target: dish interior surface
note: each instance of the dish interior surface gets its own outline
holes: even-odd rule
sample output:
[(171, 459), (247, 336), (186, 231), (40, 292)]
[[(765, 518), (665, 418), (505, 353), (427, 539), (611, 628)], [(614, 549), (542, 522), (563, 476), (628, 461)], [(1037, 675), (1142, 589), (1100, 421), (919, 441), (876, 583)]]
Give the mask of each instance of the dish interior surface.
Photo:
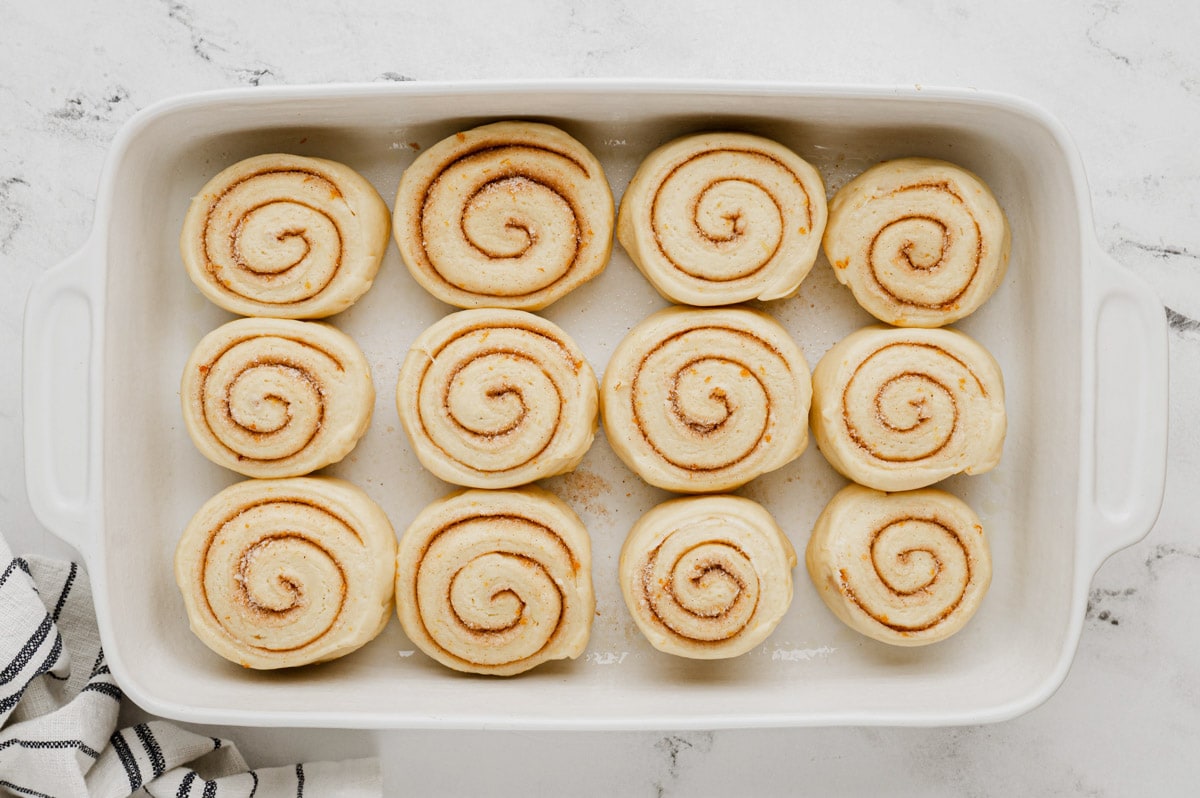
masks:
[[(106, 642), (134, 696), (155, 711), (194, 720), (293, 725), (440, 726), (678, 727), (823, 723), (942, 723), (1004, 716), (1041, 691), (1072, 645), (1079, 440), (1082, 259), (1079, 202), (1063, 144), (1037, 115), (992, 101), (902, 95), (663, 90), (421, 91), (379, 91), (252, 95), (181, 103), (146, 118), (118, 154), (107, 211), (104, 424), (104, 533), (93, 568), (102, 568), (112, 640)], [(940, 484), (975, 508), (989, 534), (994, 563), (991, 590), (966, 630), (941, 644), (901, 650), (863, 638), (837, 621), (821, 602), (804, 569), (803, 553), (814, 519), (844, 482), (811, 444), (799, 460), (736, 491), (770, 509), (800, 554), (791, 609), (765, 644), (732, 661), (690, 661), (658, 653), (641, 637), (621, 599), (615, 571), (621, 543), (634, 520), (670, 495), (646, 485), (618, 461), (601, 434), (575, 473), (542, 482), (576, 510), (591, 532), (598, 608), (587, 653), (507, 680), (454, 674), (414, 649), (394, 617), (378, 639), (340, 661), (284, 672), (253, 672), (218, 658), (191, 634), (171, 569), (175, 543), (195, 510), (238, 476), (210, 463), (193, 448), (180, 417), (178, 387), (182, 366), (201, 336), (233, 317), (206, 301), (186, 277), (178, 251), (178, 234), (190, 198), (214, 173), (244, 157), (274, 151), (326, 157), (346, 163), (371, 180), (391, 208), (401, 171), (423, 150), (449, 134), (483, 123), (512, 118), (541, 120), (565, 128), (600, 158), (617, 200), (643, 156), (668, 139), (700, 130), (735, 129), (775, 138), (818, 167), (831, 198), (838, 187), (878, 160), (915, 155), (943, 158), (973, 170), (992, 188), (1009, 218), (1013, 239), (1010, 267), (1001, 288), (983, 308), (957, 325), (994, 353), (1005, 375), (1009, 428), (1003, 459), (995, 471)], [(399, 535), (424, 505), (454, 489), (422, 471), (397, 420), (393, 394), (404, 353), (420, 332), (452, 309), (431, 298), (409, 275), (392, 243), (373, 288), (351, 309), (328, 320), (355, 338), (371, 362), (377, 395), (372, 426), (346, 461), (325, 471), (356, 483), (382, 505)], [(606, 272), (542, 312), (578, 341), (599, 376), (624, 333), (665, 304), (616, 243)], [(755, 305), (779, 319), (801, 346), (811, 367), (837, 340), (873, 320), (859, 309), (822, 254), (795, 298)]]

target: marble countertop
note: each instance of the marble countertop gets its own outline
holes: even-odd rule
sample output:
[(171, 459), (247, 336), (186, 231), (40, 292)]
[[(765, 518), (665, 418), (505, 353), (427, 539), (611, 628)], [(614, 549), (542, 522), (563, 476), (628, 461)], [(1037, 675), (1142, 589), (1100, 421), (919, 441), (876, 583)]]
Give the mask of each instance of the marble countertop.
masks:
[[(900, 795), (1076, 794), (1093, 796), (1194, 794), (1200, 774), (1200, 634), (1200, 543), (1195, 532), (1200, 509), (1200, 425), (1195, 412), (1200, 394), (1200, 115), (1200, 17), (1172, 0), (978, 4), (960, 1), (855, 3), (751, 2), (734, 7), (713, 2), (500, 3), (293, 0), (286, 13), (255, 3), (118, 0), (8, 4), (0, 34), (0, 266), (10, 286), (0, 294), (0, 370), (18, 375), (24, 296), (42, 273), (78, 248), (90, 229), (99, 173), (114, 133), (136, 110), (167, 96), (217, 87), (357, 81), (570, 77), (711, 78), (843, 84), (959, 86), (1013, 93), (1043, 106), (1066, 125), (1083, 155), (1101, 248), (1156, 289), (1169, 319), (1171, 437), (1166, 495), (1158, 523), (1143, 541), (1113, 556), (1095, 575), (1078, 653), (1064, 685), (1045, 704), (1016, 720), (980, 727), (783, 729), (672, 733), (518, 733), (233, 729), (224, 731), (257, 767), (323, 757), (382, 755), (386, 793), (707, 795), (723, 793), (873, 795), (883, 788)], [(73, 554), (33, 517), (24, 489), (19, 379), (0, 380), (0, 527), (16, 553)]]

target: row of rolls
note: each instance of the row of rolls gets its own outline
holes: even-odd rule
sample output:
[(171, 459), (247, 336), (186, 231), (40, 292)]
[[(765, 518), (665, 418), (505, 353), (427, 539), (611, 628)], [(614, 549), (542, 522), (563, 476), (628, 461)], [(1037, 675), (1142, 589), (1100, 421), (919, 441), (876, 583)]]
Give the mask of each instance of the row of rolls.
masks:
[(182, 226), (181, 255), (191, 281), (211, 301), (238, 315), (302, 319), (322, 319), (347, 309), (372, 286), (391, 234), (411, 275), (429, 293), (453, 307), (540, 310), (600, 274), (609, 262), (614, 234), (649, 283), (672, 303), (705, 307), (784, 298), (795, 295), (822, 247), (839, 281), (848, 286), (859, 304), (881, 322), (904, 327), (941, 327), (971, 314), (993, 294), (1005, 275), (1011, 243), (1005, 215), (986, 184), (970, 171), (946, 161), (917, 157), (890, 160), (871, 167), (841, 188), (828, 203), (820, 172), (794, 152), (773, 140), (741, 132), (691, 134), (663, 145), (643, 159), (615, 211), (612, 192), (599, 160), (582, 144), (557, 127), (533, 122), (499, 122), (452, 135), (421, 153), (402, 174), (392, 213), (371, 183), (349, 167), (326, 159), (275, 153), (244, 159), (214, 176), (193, 199)]
[[(229, 167), (200, 191), (185, 221), (180, 250), (192, 279), (212, 301), (245, 316), (206, 335), (185, 366), (181, 397), (187, 430), (209, 460), (251, 478), (222, 492), (198, 511), (177, 546), (176, 572), (193, 630), (212, 650), (249, 668), (276, 668), (329, 660), (362, 646), (380, 632), (394, 608), (408, 637), (426, 654), (454, 670), (509, 675), (584, 652), (595, 608), (589, 533), (564, 501), (529, 483), (575, 469), (601, 424), (616, 455), (648, 484), (684, 495), (649, 510), (628, 532), (617, 568), (622, 594), (636, 624), (656, 649), (693, 658), (732, 658), (762, 643), (791, 604), (796, 551), (766, 507), (728, 493), (799, 458), (812, 434), (827, 462), (852, 482), (829, 502), (809, 537), (806, 560), (811, 578), (833, 614), (865, 635), (900, 646), (938, 642), (964, 626), (991, 580), (983, 525), (966, 504), (931, 485), (954, 474), (984, 472), (999, 462), (1005, 431), (1003, 379), (992, 355), (965, 334), (943, 326), (979, 308), (1000, 283), (1008, 258), (1008, 225), (990, 192), (973, 174), (941, 161), (908, 158), (879, 165), (844, 186), (828, 206), (818, 171), (778, 143), (738, 132), (689, 136), (660, 147), (642, 162), (616, 213), (600, 164), (580, 143), (547, 124), (505, 122), (454, 135), (423, 152), (402, 176), (391, 229), (412, 276), (437, 298), (464, 309), (434, 323), (412, 343), (397, 380), (396, 409), (417, 457), (428, 472), (463, 489), (424, 509), (398, 539), (382, 510), (361, 490), (339, 479), (303, 476), (345, 458), (368, 427), (376, 394), (367, 361), (351, 338), (320, 319), (345, 309), (368, 289), (387, 241), (388, 210), (368, 182), (339, 164), (294, 156), (262, 156)], [(616, 237), (650, 283), (675, 305), (642, 320), (616, 346), (600, 381), (569, 333), (534, 312), (595, 276), (608, 261), (615, 221)], [(737, 303), (793, 296), (823, 244), (836, 276), (882, 324), (852, 332), (826, 353), (811, 373), (800, 347), (771, 315)]]

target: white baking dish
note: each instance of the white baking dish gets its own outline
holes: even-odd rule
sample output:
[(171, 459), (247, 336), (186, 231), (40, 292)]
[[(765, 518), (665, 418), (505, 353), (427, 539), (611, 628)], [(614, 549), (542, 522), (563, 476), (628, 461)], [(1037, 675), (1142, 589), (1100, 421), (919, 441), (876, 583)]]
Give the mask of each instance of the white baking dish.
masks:
[[(274, 88), (220, 92), (166, 101), (138, 114), (116, 137), (101, 181), (93, 234), (78, 253), (47, 273), (31, 294), (25, 323), (26, 478), (38, 517), (82, 553), (94, 582), (100, 628), (109, 661), (125, 691), (147, 710), (184, 720), (257, 725), (373, 727), (667, 728), (835, 724), (957, 724), (999, 720), (1024, 712), (1048, 697), (1064, 678), (1080, 634), (1090, 579), (1106, 556), (1144, 536), (1156, 518), (1165, 481), (1167, 352), (1163, 309), (1147, 287), (1107, 259), (1094, 240), (1084, 173), (1063, 128), (1036, 107), (1007, 97), (963, 91), (640, 82), (555, 82), (522, 84), (404, 84)], [(209, 176), (240, 158), (275, 150), (332, 157), (362, 171), (391, 203), (401, 171), (421, 148), (469, 125), (512, 117), (548, 120), (576, 135), (600, 157), (618, 198), (641, 157), (670, 137), (702, 129), (731, 128), (766, 134), (792, 147), (821, 170), (830, 192), (876, 160), (910, 154), (947, 158), (983, 176), (1008, 212), (1013, 232), (1012, 264), (1002, 288), (982, 310), (958, 325), (993, 351), (1006, 374), (1010, 430), (1002, 463), (994, 472), (945, 483), (979, 512), (991, 533), (995, 577), (982, 609), (963, 633), (934, 647), (898, 650), (859, 637), (830, 616), (800, 567), (794, 604), (766, 644), (733, 661), (691, 662), (656, 653), (642, 640), (620, 600), (615, 571), (620, 542), (636, 517), (666, 496), (625, 470), (600, 438), (576, 474), (545, 483), (575, 507), (592, 532), (599, 607), (587, 655), (507, 680), (456, 675), (415, 652), (394, 619), (380, 639), (341, 661), (286, 673), (245, 671), (214, 656), (190, 634), (170, 569), (175, 540), (195, 509), (235, 477), (194, 451), (179, 417), (177, 386), (181, 368), (197, 340), (230, 317), (203, 299), (186, 278), (176, 246), (187, 201)], [(392, 246), (375, 287), (336, 323), (358, 340), (372, 363), (379, 397), (372, 427), (351, 457), (331, 472), (356, 482), (381, 503), (400, 533), (423, 505), (450, 488), (421, 471), (396, 420), (392, 395), (402, 356), (419, 331), (449, 310), (416, 287)], [(624, 331), (663, 303), (618, 247), (605, 274), (544, 312), (575, 336), (599, 373)], [(868, 321), (822, 258), (796, 298), (767, 305), (801, 343), (811, 364), (839, 338)], [(739, 491), (766, 504), (801, 551), (815, 516), (842, 483), (812, 446), (799, 461)]]

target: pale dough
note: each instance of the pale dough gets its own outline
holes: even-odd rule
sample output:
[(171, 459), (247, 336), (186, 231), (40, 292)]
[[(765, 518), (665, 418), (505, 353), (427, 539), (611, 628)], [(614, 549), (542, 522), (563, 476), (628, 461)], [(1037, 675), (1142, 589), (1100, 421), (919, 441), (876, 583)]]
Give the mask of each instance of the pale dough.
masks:
[(345, 165), (324, 159), (276, 153), (252, 157), (230, 166), (211, 179), (191, 201), (180, 237), (180, 253), (190, 278), (209, 300), (238, 315), (312, 319), (330, 316), (346, 309), (370, 288), (387, 247), (390, 220), (386, 205), (370, 182)]
[(285, 668), (336, 659), (357, 649), (380, 634), (392, 612), (396, 538), (386, 515), (374, 501), (354, 485), (334, 478), (308, 477), (277, 480), (247, 480), (219, 492), (196, 513), (178, 542), (175, 555), (175, 573), (193, 632), (212, 650), (234, 663), (253, 669)]
[(712, 132), (682, 137), (657, 148), (644, 159), (622, 196), (616, 232), (620, 243), (650, 283), (666, 298), (678, 303), (702, 306), (726, 305), (752, 299), (769, 300), (794, 295), (816, 260), (827, 217), (824, 182), (815, 168), (783, 145), (759, 136), (735, 132)]
[(977, 474), (990, 470), (1000, 461), (1007, 425), (1003, 380), (999, 366), (989, 352), (965, 334), (951, 329), (906, 329), (871, 326), (852, 333), (826, 352), (813, 371), (813, 398), (810, 421), (818, 448), (840, 474), (863, 485), (886, 491), (907, 490), (927, 486), (958, 473)]
[(709, 496), (674, 499), (652, 508), (633, 526), (622, 548), (618, 573), (625, 604), (640, 630), (657, 650), (698, 660), (737, 657), (759, 645), (771, 634), (790, 606), (793, 594), (791, 570), (798, 562), (793, 547), (768, 511), (754, 501), (734, 496)]
[(504, 121), (457, 133), (424, 150), (402, 174), (395, 202), (393, 232), (404, 261), (415, 280), (437, 299), (460, 308), (495, 307), (539, 310), (601, 273), (611, 253), (614, 206), (611, 190), (599, 161), (579, 141), (551, 125), (520, 121)]
[(467, 490), (436, 501), (420, 513), (402, 536), (397, 557), (396, 602), (398, 615), (407, 636), (422, 651), (444, 665), (458, 671), (504, 676), (519, 674), (549, 660), (577, 658), (586, 648), (596, 604), (591, 581), (591, 541), (581, 521), (563, 501), (543, 490), (530, 486), (521, 489), (493, 491)]
[(600, 399), (606, 436), (615, 453), (646, 482), (666, 490), (695, 493), (730, 490), (796, 459), (807, 446), (806, 418), (811, 398), (810, 374), (802, 352), (783, 327), (764, 313), (743, 308), (697, 309), (674, 307), (655, 313), (633, 328), (613, 352), (604, 375)]
[(830, 203), (829, 222), (824, 237), (824, 250), (838, 280), (849, 286), (859, 304), (882, 322), (905, 327), (934, 327), (949, 324), (975, 311), (996, 291), (1006, 273), (1012, 239), (1006, 217), (991, 191), (975, 174), (953, 164), (926, 158), (904, 158), (875, 165), (841, 188)]
[(980, 520), (968, 505), (950, 494), (931, 488), (890, 494), (851, 484), (835, 495), (818, 518), (808, 544), (806, 556), (807, 570), (822, 599), (836, 616), (853, 629), (876, 640), (898, 646), (919, 646), (943, 640), (959, 631), (977, 611), (991, 582), (991, 562), (988, 543)]
[(396, 400), (400, 419), (420, 462), (437, 477), (462, 486), (485, 488), (512, 487), (573, 470), (590, 447), (598, 425), (598, 388), (596, 378), (580, 349), (561, 328), (534, 314), (516, 310), (478, 309), (449, 314), (424, 332), (412, 346), (401, 369)]
[(206, 335), (195, 348), (184, 369), (180, 391), (184, 423), (198, 450), (213, 462), (247, 476), (262, 478), (299, 476), (342, 460), (354, 447), (370, 424), (375, 396), (368, 361), (351, 338), (328, 324), (282, 319), (252, 318), (232, 321)]

